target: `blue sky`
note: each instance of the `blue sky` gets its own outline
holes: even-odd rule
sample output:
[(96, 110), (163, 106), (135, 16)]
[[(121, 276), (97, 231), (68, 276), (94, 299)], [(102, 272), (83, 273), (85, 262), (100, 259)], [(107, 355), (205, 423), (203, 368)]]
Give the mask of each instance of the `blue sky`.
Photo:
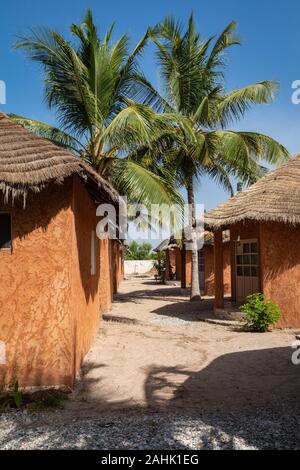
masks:
[[(81, 20), (83, 14), (87, 7), (91, 7), (100, 29), (103, 33), (112, 22), (116, 21), (115, 37), (127, 31), (135, 44), (148, 26), (157, 23), (166, 15), (171, 14), (185, 22), (192, 10), (199, 29), (204, 37), (220, 33), (231, 20), (237, 20), (239, 24), (238, 30), (243, 46), (232, 49), (228, 61), (228, 72), (226, 85), (229, 89), (266, 79), (273, 79), (280, 82), (281, 88), (275, 103), (257, 108), (249, 113), (245, 119), (236, 126), (239, 129), (264, 132), (274, 137), (286, 146), (292, 154), (300, 152), (300, 105), (296, 106), (291, 103), (291, 83), (300, 78), (300, 35), (298, 21), (300, 14), (300, 4), (298, 0), (225, 0), (153, 0), (146, 2), (139, 0), (114, 0), (110, 1), (92, 0), (53, 0), (49, 1), (31, 0), (16, 0), (1, 5), (0, 54), (0, 80), (6, 81), (7, 91), (7, 104), (0, 107), (3, 111), (27, 115), (33, 118), (54, 122), (54, 117), (43, 102), (42, 83), (40, 70), (25, 58), (22, 52), (12, 49), (17, 37), (25, 33), (29, 28), (39, 26), (49, 26), (66, 35), (70, 24)], [(197, 189), (197, 201), (204, 204), (208, 210), (229, 196), (205, 178)], [(152, 48), (148, 48), (143, 63), (144, 71), (150, 80), (156, 85), (158, 80)]]

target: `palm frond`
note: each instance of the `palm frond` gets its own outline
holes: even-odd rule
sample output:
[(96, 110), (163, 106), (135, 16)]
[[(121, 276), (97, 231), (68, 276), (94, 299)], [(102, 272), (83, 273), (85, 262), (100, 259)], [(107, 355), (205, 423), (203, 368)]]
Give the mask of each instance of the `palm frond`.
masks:
[(167, 220), (170, 214), (171, 208), (173, 208), (174, 219), (173, 222), (173, 230), (178, 229), (182, 221), (183, 213), (183, 200), (181, 196), (177, 191), (175, 187), (173, 178), (165, 169), (161, 169), (161, 175), (156, 174), (134, 161), (125, 158), (118, 160), (113, 172), (113, 183), (120, 193), (127, 196), (129, 200), (142, 204), (148, 207), (155, 205), (160, 208), (160, 221)]
[(240, 42), (238, 38), (235, 33), (237, 27), (237, 23), (233, 20), (225, 29), (221, 34), (216, 41), (214, 46), (207, 61), (207, 69), (210, 70), (223, 65), (222, 55), (226, 49), (234, 45), (240, 45)]
[(269, 103), (274, 99), (276, 91), (278, 90), (278, 83), (271, 81), (264, 81), (249, 85), (243, 88), (235, 90), (222, 96), (217, 108), (218, 118), (217, 118), (222, 125), (227, 125), (232, 121), (239, 120), (252, 105)]
[(219, 140), (219, 145), (218, 150), (219, 154), (223, 160), (225, 166), (243, 181), (249, 183), (253, 183), (262, 176), (262, 170), (261, 161), (265, 161), (269, 163), (279, 165), (288, 160), (289, 154), (283, 146), (270, 137), (261, 134), (248, 132), (226, 131), (218, 131), (214, 133)]
[(126, 106), (123, 110), (119, 112), (103, 132), (102, 137), (103, 141), (110, 145), (121, 146), (128, 149), (130, 146), (135, 145), (151, 144), (152, 141), (159, 138), (165, 129), (169, 119), (170, 119), (168, 115), (158, 115), (150, 108), (144, 105), (139, 104), (130, 100), (125, 100)]
[(31, 119), (18, 115), (14, 114), (10, 114), (9, 117), (19, 124), (23, 126), (27, 129), (40, 137), (44, 138), (52, 142), (57, 145), (73, 152), (74, 154), (79, 155), (81, 151), (85, 150), (83, 144), (74, 137), (64, 132), (59, 129), (44, 122)]

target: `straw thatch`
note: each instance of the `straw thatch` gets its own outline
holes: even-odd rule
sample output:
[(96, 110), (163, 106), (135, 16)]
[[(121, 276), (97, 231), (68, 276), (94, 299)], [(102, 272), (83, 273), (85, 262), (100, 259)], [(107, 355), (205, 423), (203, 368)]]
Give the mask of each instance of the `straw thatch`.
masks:
[(235, 223), (247, 220), (260, 221), (271, 221), (295, 224), (300, 224), (300, 155), (290, 159), (288, 163), (276, 170), (271, 172), (257, 182), (246, 190), (236, 195), (224, 203), (221, 204), (205, 215), (205, 226), (211, 229), (226, 228)]
[(163, 240), (157, 247), (152, 250), (155, 252), (159, 252), (167, 250), (169, 246), (170, 240), (168, 237), (167, 239)]
[[(152, 251), (159, 252), (169, 250), (171, 250), (178, 247), (178, 245), (176, 241), (172, 235), (171, 237), (164, 240)], [(214, 237), (212, 232), (208, 231), (204, 231), (204, 245), (212, 245), (214, 240)]]
[(38, 192), (50, 183), (60, 183), (66, 178), (77, 173), (93, 190), (93, 195), (96, 199), (99, 194), (99, 201), (103, 200), (103, 193), (106, 193), (106, 198), (114, 202), (118, 202), (118, 193), (85, 162), (81, 159), (73, 155), (62, 148), (58, 147), (47, 140), (39, 137), (30, 132), (22, 126), (10, 119), (7, 115), (0, 113), (0, 190), (4, 193), (6, 202), (10, 195), (13, 200), (17, 197), (23, 197), (24, 202), (29, 191)]

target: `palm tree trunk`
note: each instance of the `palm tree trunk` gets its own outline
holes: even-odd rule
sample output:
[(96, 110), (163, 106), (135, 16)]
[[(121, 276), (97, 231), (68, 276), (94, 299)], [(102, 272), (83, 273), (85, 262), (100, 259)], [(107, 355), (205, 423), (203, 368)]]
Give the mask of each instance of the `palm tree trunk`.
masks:
[(189, 223), (190, 223), (191, 242), (192, 246), (191, 265), (191, 288), (190, 301), (197, 301), (201, 300), (200, 286), (199, 281), (198, 253), (197, 244), (196, 219), (196, 214), (194, 196), (193, 178), (191, 177), (188, 184), (187, 191), (188, 201), (190, 213)]

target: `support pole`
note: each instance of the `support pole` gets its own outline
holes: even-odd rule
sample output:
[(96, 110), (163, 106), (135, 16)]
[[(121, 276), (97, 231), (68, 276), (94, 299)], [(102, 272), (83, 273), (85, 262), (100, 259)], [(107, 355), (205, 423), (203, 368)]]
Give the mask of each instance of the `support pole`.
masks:
[(214, 259), (215, 281), (215, 308), (220, 309), (224, 308), (224, 292), (223, 269), (223, 243), (222, 230), (217, 230), (219, 231), (214, 232)]

